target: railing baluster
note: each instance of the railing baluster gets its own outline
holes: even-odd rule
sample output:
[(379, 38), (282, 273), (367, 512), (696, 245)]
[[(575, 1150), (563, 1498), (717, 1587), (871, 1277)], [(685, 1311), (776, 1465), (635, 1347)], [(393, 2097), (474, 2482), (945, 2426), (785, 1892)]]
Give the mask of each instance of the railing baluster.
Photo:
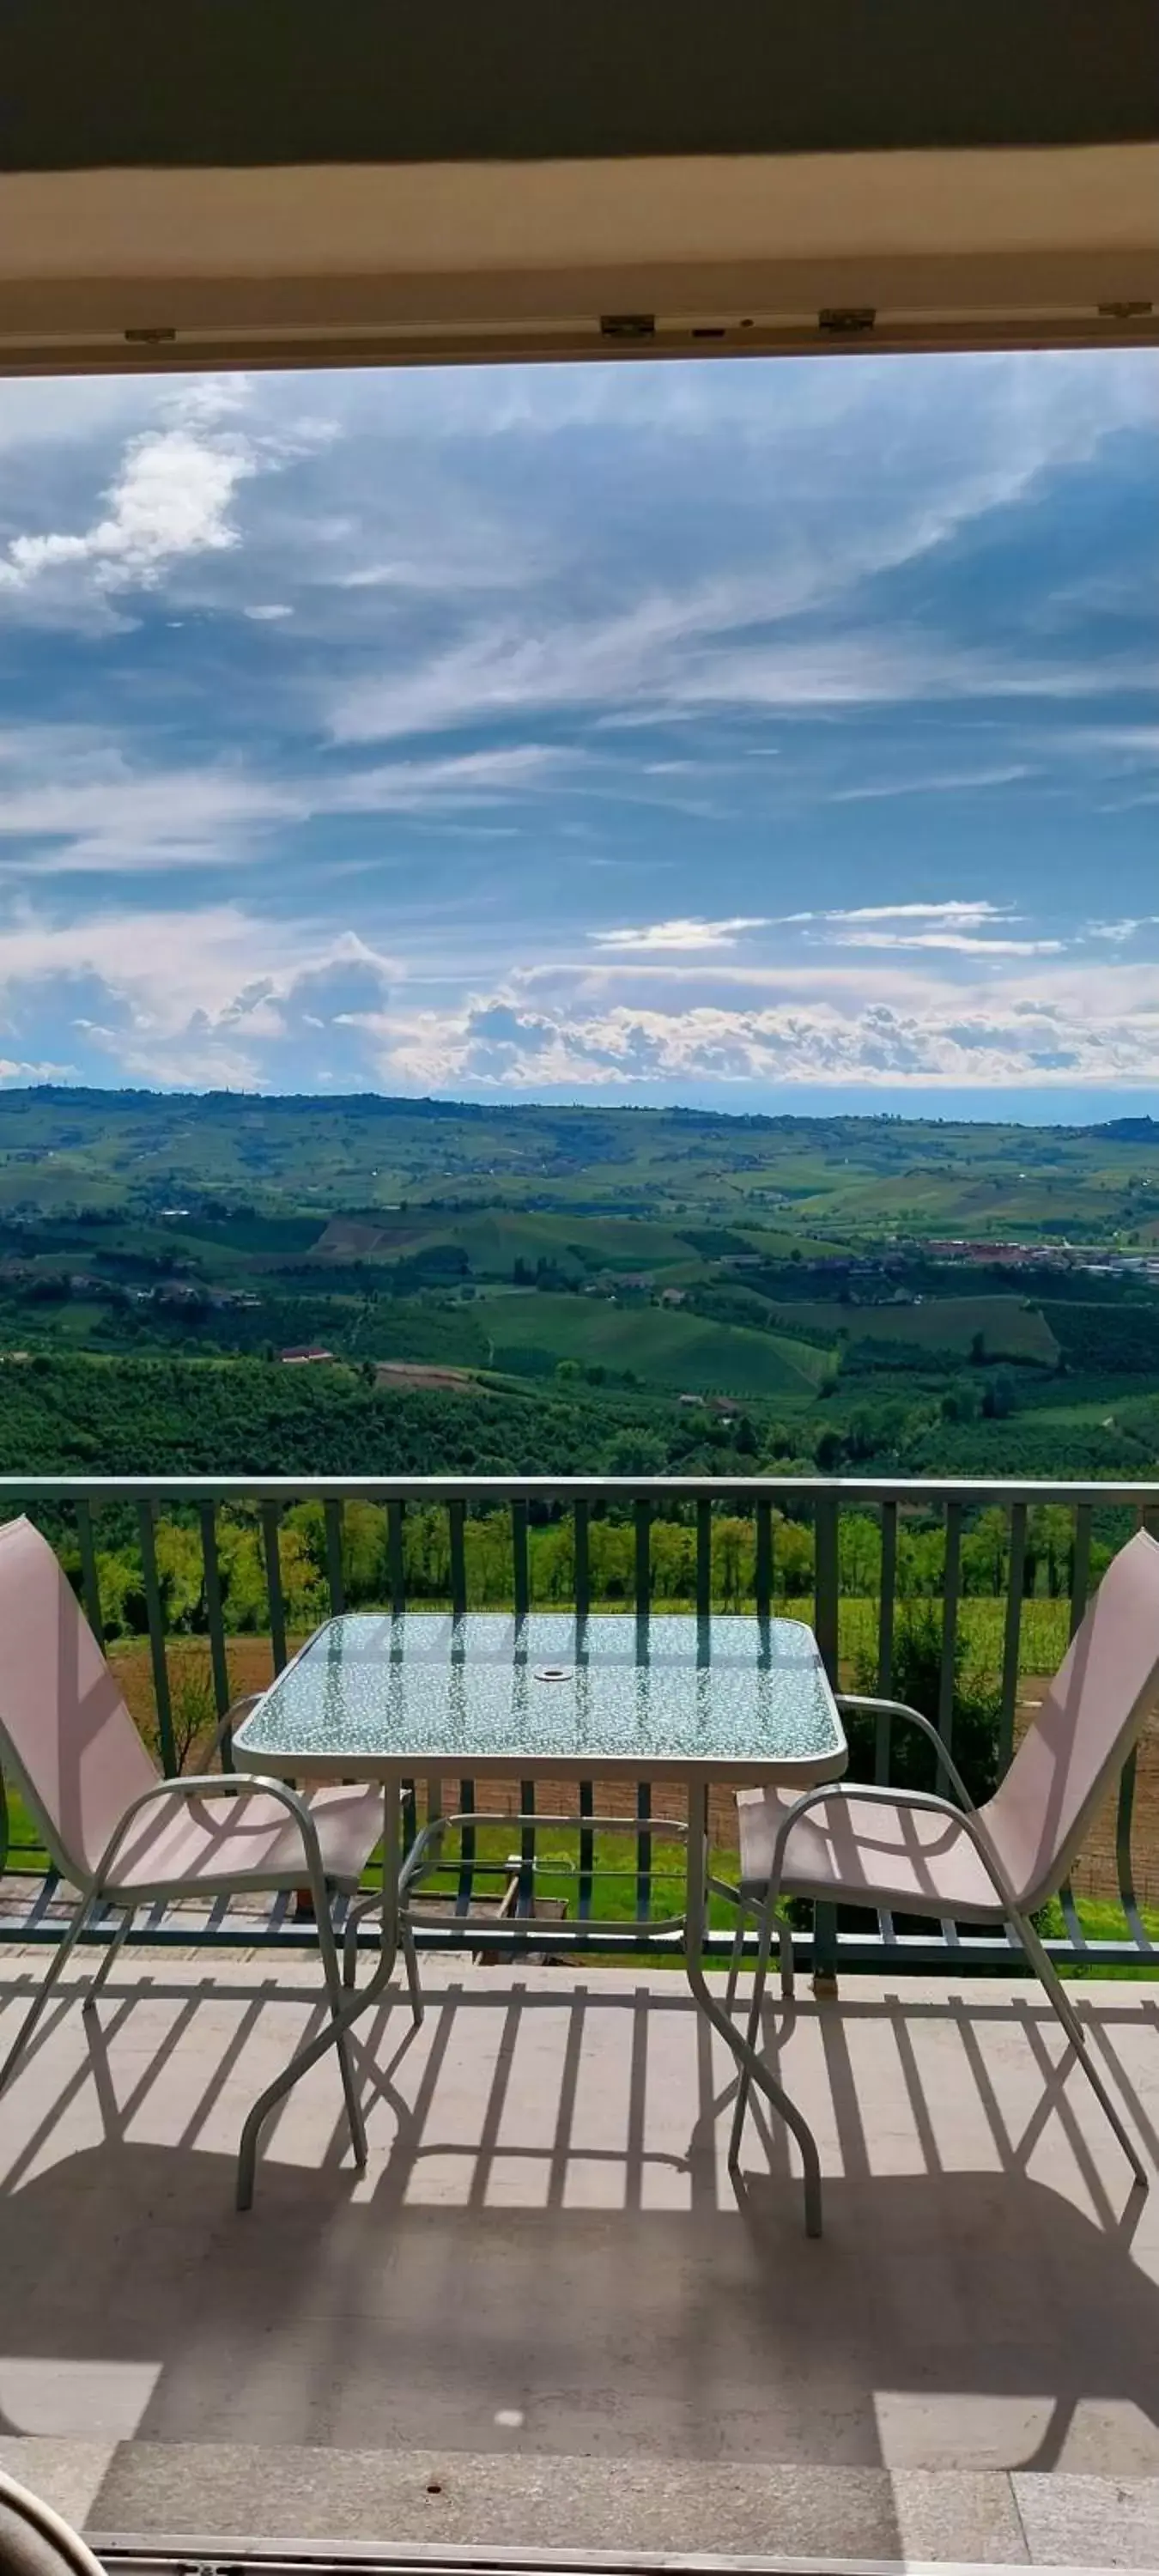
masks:
[(574, 1576), (574, 1604), (577, 1621), (587, 1618), (590, 1608), (590, 1512), (586, 1497), (575, 1500), (573, 1511)]
[[(581, 1822), (579, 1842), (577, 1897), (577, 1911), (580, 1919), (587, 1919), (591, 1913), (593, 1889), (594, 1835), (591, 1826)], [(581, 1820), (592, 1817), (594, 1810), (594, 1784), (590, 1779), (579, 1782), (579, 1812)]]
[(451, 1600), (452, 1614), (457, 1618), (465, 1614), (467, 1605), (466, 1556), (465, 1545), (465, 1503), (460, 1499), (453, 1499), (448, 1506)]
[(518, 1621), (527, 1617), (530, 1597), (529, 1560), (528, 1508), (526, 1500), (515, 1500), (511, 1506), (514, 1615)]
[[(1076, 1506), (1072, 1562), (1072, 1577), (1069, 1616), (1069, 1634), (1072, 1640), (1085, 1614), (1089, 1585), (1092, 1518), (1091, 1506)], [(1079, 1916), (1069, 1872), (1059, 1890), (1059, 1900), (1069, 1938), (1076, 1948), (1085, 1947), (1085, 1938)], [(1130, 1838), (1128, 1821), (1128, 1850)]]
[(815, 1507), (815, 1622), (818, 1645), (831, 1684), (837, 1688), (839, 1675), (839, 1526), (837, 1498), (821, 1497)]
[(638, 1498), (634, 1506), (635, 1542), (635, 1605), (637, 1618), (646, 1620), (650, 1613), (651, 1587), (651, 1532), (652, 1504), (647, 1498)]
[(138, 1516), (144, 1590), (162, 1770), (168, 1776), (175, 1776), (178, 1768), (174, 1738), (165, 1633), (157, 1566), (153, 1504), (147, 1501), (140, 1504)]
[(83, 1599), (87, 1618), (99, 1648), (104, 1652), (105, 1641), (92, 1519), (89, 1502), (82, 1497), (76, 1504), (75, 1515), (81, 1563)]
[(1090, 1505), (1076, 1506), (1070, 1609), (1070, 1637), (1074, 1636), (1085, 1614), (1089, 1590), (1092, 1526), (1093, 1513)]
[(392, 1613), (398, 1615), (405, 1609), (405, 1572), (403, 1520), (404, 1506), (401, 1500), (393, 1499), (387, 1505), (388, 1570)]
[(1140, 1950), (1150, 1951), (1153, 1946), (1140, 1918), (1134, 1884), (1132, 1836), (1137, 1764), (1137, 1747), (1129, 1755), (1120, 1779), (1116, 1823), (1116, 1862), (1120, 1901), (1133, 1939)]
[(1018, 1693), (1022, 1610), (1024, 1593), (1027, 1526), (1027, 1505), (1016, 1501), (1011, 1507), (1007, 1595), (1004, 1639), (1000, 1718), (999, 1751), (1000, 1770), (1004, 1774), (1012, 1758)]
[[(203, 1562), (204, 1586), (215, 1702), (219, 1722), (229, 1709), (231, 1697), (228, 1670), (216, 1528), (216, 1509), (210, 1501), (198, 1506)], [(231, 1742), (227, 1733), (222, 1739), (220, 1749), (222, 1768), (229, 1771), (233, 1766)]]
[[(885, 1501), (881, 1507), (881, 1546), (877, 1658), (877, 1689), (882, 1697), (888, 1698), (892, 1692), (897, 1563), (898, 1507), (895, 1501)], [(874, 1773), (875, 1781), (881, 1785), (889, 1782), (892, 1764), (892, 1722), (888, 1714), (879, 1715), (876, 1723)]]
[[(652, 1836), (646, 1828), (651, 1815), (651, 1782), (641, 1779), (636, 1786), (636, 1813), (638, 1824), (636, 1840), (636, 1876), (635, 1899), (637, 1922), (647, 1922), (651, 1909), (651, 1880)], [(649, 1621), (651, 1601), (651, 1534), (652, 1504), (647, 1498), (637, 1498), (634, 1508), (635, 1545), (635, 1606), (638, 1630)]]
[(696, 1504), (696, 1605), (698, 1620), (710, 1619), (712, 1606), (712, 1501), (701, 1499)]
[[(533, 1913), (534, 1883), (537, 1839), (536, 1826), (532, 1823), (523, 1827), (520, 1842), (521, 1863), (519, 1877), (518, 1905), (521, 1912)], [(525, 1815), (533, 1816), (536, 1804), (536, 1785), (533, 1779), (520, 1783), (520, 1808)]]
[(636, 1812), (638, 1824), (636, 1839), (636, 1917), (639, 1922), (648, 1922), (651, 1911), (652, 1861), (652, 1834), (647, 1828), (652, 1812), (651, 1781), (639, 1780), (636, 1789)]
[(877, 1662), (877, 1686), (882, 1696), (889, 1696), (892, 1689), (897, 1572), (898, 1508), (896, 1501), (885, 1501), (881, 1507), (881, 1554)]
[(273, 1666), (276, 1675), (283, 1670), (287, 1660), (285, 1608), (280, 1565), (280, 1508), (277, 1502), (266, 1502), (261, 1505), (261, 1520)]
[(325, 1547), (330, 1611), (332, 1616), (341, 1616), (345, 1609), (345, 1590), (342, 1559), (343, 1509), (341, 1502), (328, 1498), (324, 1505)]
[(946, 1505), (945, 1530), (946, 1537), (942, 1643), (937, 1723), (941, 1736), (948, 1749), (952, 1746), (957, 1650), (957, 1634), (962, 1532), (962, 1504), (952, 1501)]
[(757, 1615), (766, 1619), (771, 1615), (773, 1592), (773, 1525), (771, 1501), (765, 1497), (759, 1497), (756, 1506), (755, 1555), (755, 1586)]
[[(1132, 1841), (1137, 1762), (1137, 1748), (1129, 1755), (1120, 1779), (1116, 1827), (1116, 1860), (1120, 1900), (1133, 1939), (1139, 1949), (1149, 1950), (1152, 1946), (1139, 1916), (1134, 1884)], [(1137, 1526), (1153, 1536), (1159, 1535), (1154, 1527), (1154, 1509), (1144, 1502), (1138, 1509)]]
[[(473, 1871), (476, 1855), (477, 1839), (475, 1826), (464, 1824), (460, 1829), (460, 1868), (457, 1901), (457, 1910), (466, 1911), (470, 1904), (473, 1887)], [(472, 1778), (463, 1778), (459, 1784), (459, 1808), (462, 1813), (469, 1814), (475, 1809), (475, 1784)]]

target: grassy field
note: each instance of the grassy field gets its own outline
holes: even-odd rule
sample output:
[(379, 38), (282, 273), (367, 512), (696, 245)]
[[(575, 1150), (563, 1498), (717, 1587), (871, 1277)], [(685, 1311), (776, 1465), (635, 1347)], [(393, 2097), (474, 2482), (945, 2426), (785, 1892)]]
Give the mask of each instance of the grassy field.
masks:
[(1021, 1297), (997, 1294), (930, 1299), (922, 1304), (870, 1306), (846, 1305), (823, 1300), (780, 1301), (772, 1311), (787, 1322), (831, 1335), (842, 1330), (851, 1338), (906, 1343), (930, 1350), (951, 1350), (968, 1356), (977, 1335), (982, 1335), (987, 1357), (1007, 1356), (1053, 1364), (1058, 1359), (1058, 1345), (1041, 1311), (1028, 1309)]
[(518, 1260), (533, 1270), (539, 1261), (553, 1261), (564, 1274), (579, 1278), (598, 1270), (650, 1272), (699, 1267), (692, 1247), (672, 1227), (629, 1216), (592, 1217), (562, 1212), (534, 1212), (488, 1208), (459, 1215), (428, 1214), (420, 1207), (383, 1219), (378, 1226), (341, 1219), (331, 1220), (316, 1247), (319, 1259), (362, 1257), (379, 1263), (445, 1246), (464, 1252), (473, 1272), (483, 1277), (510, 1279)]
[(494, 1323), (494, 1366), (518, 1372), (521, 1354), (537, 1352), (619, 1372), (632, 1371), (656, 1385), (690, 1392), (721, 1392), (738, 1397), (810, 1398), (829, 1369), (828, 1355), (805, 1344), (763, 1332), (719, 1324), (677, 1309), (624, 1306), (585, 1296), (538, 1294), (521, 1301), (504, 1323)]

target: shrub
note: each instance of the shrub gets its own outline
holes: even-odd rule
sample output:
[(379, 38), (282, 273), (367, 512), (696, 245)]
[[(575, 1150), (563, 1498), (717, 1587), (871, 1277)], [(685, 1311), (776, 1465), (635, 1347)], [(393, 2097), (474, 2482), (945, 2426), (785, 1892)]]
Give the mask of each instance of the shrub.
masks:
[[(952, 1738), (950, 1749), (971, 1796), (980, 1803), (997, 1785), (1000, 1706), (1000, 1692), (966, 1669), (966, 1639), (959, 1634), (955, 1646)], [(941, 1687), (942, 1625), (939, 1605), (918, 1601), (902, 1607), (894, 1637), (891, 1697), (912, 1706), (936, 1724)], [(890, 1775), (893, 1785), (949, 1792), (934, 1750), (918, 1730), (899, 1720), (892, 1727)], [(876, 1720), (870, 1716), (856, 1716), (846, 1723), (850, 1749), (849, 1778), (864, 1780), (873, 1778), (876, 1743)], [(856, 1662), (856, 1689), (869, 1694), (877, 1694), (876, 1654), (866, 1651)]]

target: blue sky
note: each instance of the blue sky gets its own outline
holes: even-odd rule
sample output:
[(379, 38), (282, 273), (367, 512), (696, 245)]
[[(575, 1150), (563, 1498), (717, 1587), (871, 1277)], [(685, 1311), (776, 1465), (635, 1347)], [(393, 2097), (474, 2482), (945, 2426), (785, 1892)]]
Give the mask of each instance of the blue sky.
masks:
[(696, 1102), (737, 1109), (882, 1108), (1073, 1118), (1159, 1103), (1159, 352), (1125, 352), (12, 383), (0, 407), (0, 1079)]

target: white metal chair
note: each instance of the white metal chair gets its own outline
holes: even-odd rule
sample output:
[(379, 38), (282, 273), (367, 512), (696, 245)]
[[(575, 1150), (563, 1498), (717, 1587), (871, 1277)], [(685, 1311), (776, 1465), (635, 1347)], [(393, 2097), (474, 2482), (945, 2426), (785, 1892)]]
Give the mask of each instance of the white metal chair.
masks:
[[(136, 1913), (144, 1903), (245, 1892), (278, 1893), (309, 1885), (355, 2160), (366, 2162), (365, 2132), (354, 2079), (331, 1908), (333, 1891), (353, 1891), (382, 1831), (382, 1806), (376, 1788), (327, 1787), (305, 1797), (284, 1782), (228, 1773), (161, 1779), (51, 1547), (25, 1517), (0, 1526), (0, 1764), (10, 1771), (60, 1877), (77, 1890), (76, 1910), (0, 2070), (0, 2092), (12, 2077), (84, 1926), (98, 1910), (113, 1909), (121, 1918), (84, 2000), (91, 2011)], [(254, 2149), (246, 2128), (239, 2163), (238, 2206), (248, 2206)], [(421, 2015), (411, 1954), (407, 1956), (413, 2007)]]
[(105, 2576), (105, 2571), (79, 2535), (48, 2505), (0, 2468), (0, 2576)]
[[(845, 1696), (837, 1703), (844, 1712), (875, 1711), (915, 1724), (932, 1741), (957, 1803), (932, 1793), (857, 1784), (821, 1787), (794, 1799), (792, 1792), (759, 1789), (738, 1794), (741, 1915), (728, 1992), (734, 1998), (745, 1914), (760, 1913), (760, 1935), (748, 2030), (752, 2047), (759, 2042), (762, 1999), (773, 1932), (777, 1930), (784, 1990), (792, 1991), (791, 1938), (778, 1918), (778, 1904), (791, 1897), (968, 1923), (1005, 1923), (1021, 1944), (1141, 2185), (1149, 2179), (1138, 2152), (1091, 2059), (1082, 2023), (1030, 1918), (1063, 1884), (1092, 1820), (1131, 1752), (1159, 1680), (1159, 1545), (1142, 1530), (1121, 1550), (1104, 1576), (1054, 1681), (995, 1794), (976, 1808), (937, 1730), (921, 1713), (900, 1703)], [(749, 2080), (741, 2075), (729, 2159), (736, 2164), (749, 2098)]]

